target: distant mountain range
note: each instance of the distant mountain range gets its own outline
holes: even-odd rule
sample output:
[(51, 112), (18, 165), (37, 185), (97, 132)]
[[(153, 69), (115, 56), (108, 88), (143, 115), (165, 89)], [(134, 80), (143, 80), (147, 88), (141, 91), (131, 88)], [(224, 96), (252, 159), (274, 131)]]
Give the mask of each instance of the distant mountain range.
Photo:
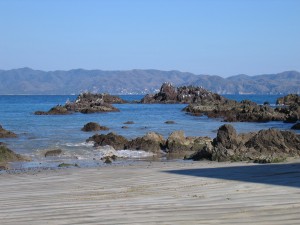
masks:
[(21, 69), (4, 70), (0, 70), (0, 95), (17, 94), (78, 94), (84, 91), (97, 92), (101, 93), (104, 92), (114, 94), (144, 94), (157, 92), (163, 82), (170, 82), (176, 86), (190, 85), (197, 86), (201, 86), (208, 90), (222, 94), (281, 94), (296, 93), (300, 94), (300, 73), (296, 71), (289, 71), (276, 74), (259, 75), (255, 76), (240, 75), (223, 78), (219, 76), (201, 75), (196, 75), (191, 73), (176, 71), (144, 70), (113, 71), (91, 70), (76, 69), (67, 71), (49, 71), (49, 72), (27, 68), (19, 68)]

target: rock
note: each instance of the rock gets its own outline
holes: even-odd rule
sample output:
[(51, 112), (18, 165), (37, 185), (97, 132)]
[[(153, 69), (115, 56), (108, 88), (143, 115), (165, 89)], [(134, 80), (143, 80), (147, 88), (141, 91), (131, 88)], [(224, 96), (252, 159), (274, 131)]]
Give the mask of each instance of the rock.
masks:
[(201, 103), (209, 101), (221, 100), (224, 98), (223, 97), (217, 94), (210, 92), (206, 90), (201, 87), (185, 86), (176, 88), (169, 83), (164, 83), (161, 87), (159, 92), (153, 95), (149, 94), (144, 97), (141, 101), (141, 103), (147, 104), (154, 103), (162, 103), (166, 104), (175, 103), (185, 103), (183, 104), (192, 103)]
[(63, 106), (57, 105), (59, 106), (54, 107), (47, 112), (41, 111), (37, 111), (36, 110), (35, 115), (64, 115), (69, 114), (75, 112), (80, 112), (86, 114), (90, 113), (105, 112), (119, 112), (119, 110), (115, 107), (110, 104), (125, 103), (127, 102), (123, 100), (116, 96), (112, 96), (108, 94), (99, 94), (85, 93), (81, 93), (74, 102), (68, 102)]
[(238, 135), (232, 125), (227, 125), (220, 126), (217, 136), (213, 141), (211, 147), (206, 147), (193, 155), (192, 159), (196, 160), (205, 159), (219, 161), (250, 161), (262, 163), (276, 162), (284, 161), (288, 157), (300, 157), (300, 136), (290, 131), (282, 131), (274, 129), (262, 130), (254, 133), (240, 134)]
[(70, 113), (65, 106), (61, 106), (59, 105), (57, 106), (56, 106), (52, 108), (47, 112), (41, 111), (37, 111), (33, 114), (38, 115), (65, 115), (70, 114)]
[(59, 168), (68, 167), (79, 167), (79, 165), (75, 163), (76, 164), (62, 163), (58, 165)]
[(45, 157), (56, 156), (60, 155), (62, 152), (62, 150), (60, 149), (53, 149), (55, 150), (50, 150), (46, 151), (45, 156)]
[(158, 154), (165, 148), (165, 144), (166, 142), (162, 135), (159, 134), (154, 132), (150, 132), (143, 136), (144, 137), (139, 137), (128, 142), (126, 149), (137, 150), (142, 150), (152, 152)]
[(175, 121), (165, 121), (165, 124), (175, 124)]
[(128, 121), (123, 124), (134, 124), (134, 121)]
[(123, 126), (120, 128), (124, 129), (128, 129), (130, 127), (126, 126)]
[(290, 128), (296, 130), (300, 130), (300, 123), (297, 123), (295, 124)]
[(191, 104), (184, 108), (184, 111), (191, 113), (193, 115), (205, 115), (211, 118), (223, 118), (225, 122), (261, 122), (276, 121), (280, 121), (284, 120), (285, 116), (284, 114), (280, 112), (275, 110), (271, 107), (267, 105), (259, 105), (253, 102), (246, 100), (239, 102), (227, 99), (223, 99), (221, 100), (213, 101), (209, 102), (209, 101), (201, 103)]
[(6, 163), (10, 162), (19, 161), (28, 161), (28, 159), (24, 159), (26, 158), (18, 154), (9, 149), (4, 145), (0, 145), (0, 164), (5, 167)]
[(95, 131), (104, 130), (108, 130), (110, 129), (104, 126), (100, 126), (98, 123), (92, 122), (88, 122), (90, 123), (85, 124), (83, 128), (81, 130), (86, 132)]
[(184, 132), (182, 131), (175, 131), (171, 133), (167, 140), (167, 148), (169, 153), (179, 152), (190, 151), (193, 143), (193, 140), (186, 138)]
[(10, 131), (5, 130), (0, 124), (0, 138), (16, 138), (17, 136), (16, 134)]
[(107, 134), (96, 134), (86, 140), (95, 142), (94, 147), (101, 146), (109, 145), (113, 147), (114, 149), (118, 150), (125, 149), (125, 145), (126, 147), (128, 143), (128, 140), (124, 137), (111, 132)]

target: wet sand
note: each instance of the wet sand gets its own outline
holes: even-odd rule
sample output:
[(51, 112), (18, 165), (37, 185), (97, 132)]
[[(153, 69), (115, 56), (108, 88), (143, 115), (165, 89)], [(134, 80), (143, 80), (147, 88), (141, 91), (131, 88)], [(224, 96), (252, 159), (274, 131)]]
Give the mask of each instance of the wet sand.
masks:
[(248, 224), (300, 224), (300, 161), (291, 163), (262, 165), (245, 163), (179, 162), (144, 162), (133, 165), (92, 168), (77, 168), (49, 171), (29, 171), (16, 174), (0, 174), (0, 224), (125, 224)]

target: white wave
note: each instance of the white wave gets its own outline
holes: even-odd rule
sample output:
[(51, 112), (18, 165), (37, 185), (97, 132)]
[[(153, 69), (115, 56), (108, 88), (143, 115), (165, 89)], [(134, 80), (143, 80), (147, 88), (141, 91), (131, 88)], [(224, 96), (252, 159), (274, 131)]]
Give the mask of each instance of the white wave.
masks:
[(119, 158), (145, 158), (154, 156), (155, 154), (151, 152), (147, 152), (142, 150), (115, 150), (112, 146), (106, 145), (108, 146), (102, 146), (97, 148), (98, 153), (102, 156), (100, 157), (110, 157), (115, 156)]
[(118, 153), (118, 157), (125, 158), (144, 158), (151, 157), (155, 155), (154, 153), (148, 152), (141, 150), (118, 150), (117, 153)]
[(94, 145), (94, 143), (92, 142), (82, 142), (78, 143), (65, 143), (64, 145), (68, 147), (93, 147)]

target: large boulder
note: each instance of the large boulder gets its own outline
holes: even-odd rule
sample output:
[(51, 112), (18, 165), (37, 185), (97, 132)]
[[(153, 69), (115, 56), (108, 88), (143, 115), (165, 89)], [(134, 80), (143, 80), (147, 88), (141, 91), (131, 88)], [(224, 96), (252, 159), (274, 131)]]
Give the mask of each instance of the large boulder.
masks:
[(101, 126), (101, 125), (95, 122), (90, 122), (86, 124), (85, 124), (83, 128), (80, 130), (87, 132), (95, 131), (104, 130), (108, 130), (110, 129), (104, 126)]
[(157, 133), (153, 132), (150, 132), (145, 135), (146, 136), (140, 137), (139, 137), (128, 142), (126, 149), (136, 150), (140, 150), (149, 151), (157, 154), (161, 152), (160, 151), (165, 149), (165, 144), (166, 142), (163, 136)]
[(94, 147), (103, 146), (109, 145), (113, 147), (114, 149), (119, 150), (125, 149), (125, 148), (128, 144), (128, 140), (124, 137), (120, 135), (118, 135), (112, 132), (111, 132), (107, 134), (96, 134), (91, 137), (87, 139), (87, 142), (92, 141), (94, 142)]
[(17, 136), (16, 134), (12, 132), (5, 129), (0, 125), (0, 138), (16, 138)]
[(191, 158), (195, 160), (206, 159), (218, 161), (243, 161), (266, 162), (278, 162), (290, 157), (300, 157), (300, 136), (290, 131), (282, 131), (274, 129), (263, 130), (254, 133), (240, 134), (238, 135), (232, 125), (226, 124), (219, 128), (217, 136), (213, 141), (212, 146), (202, 149), (193, 155)]

